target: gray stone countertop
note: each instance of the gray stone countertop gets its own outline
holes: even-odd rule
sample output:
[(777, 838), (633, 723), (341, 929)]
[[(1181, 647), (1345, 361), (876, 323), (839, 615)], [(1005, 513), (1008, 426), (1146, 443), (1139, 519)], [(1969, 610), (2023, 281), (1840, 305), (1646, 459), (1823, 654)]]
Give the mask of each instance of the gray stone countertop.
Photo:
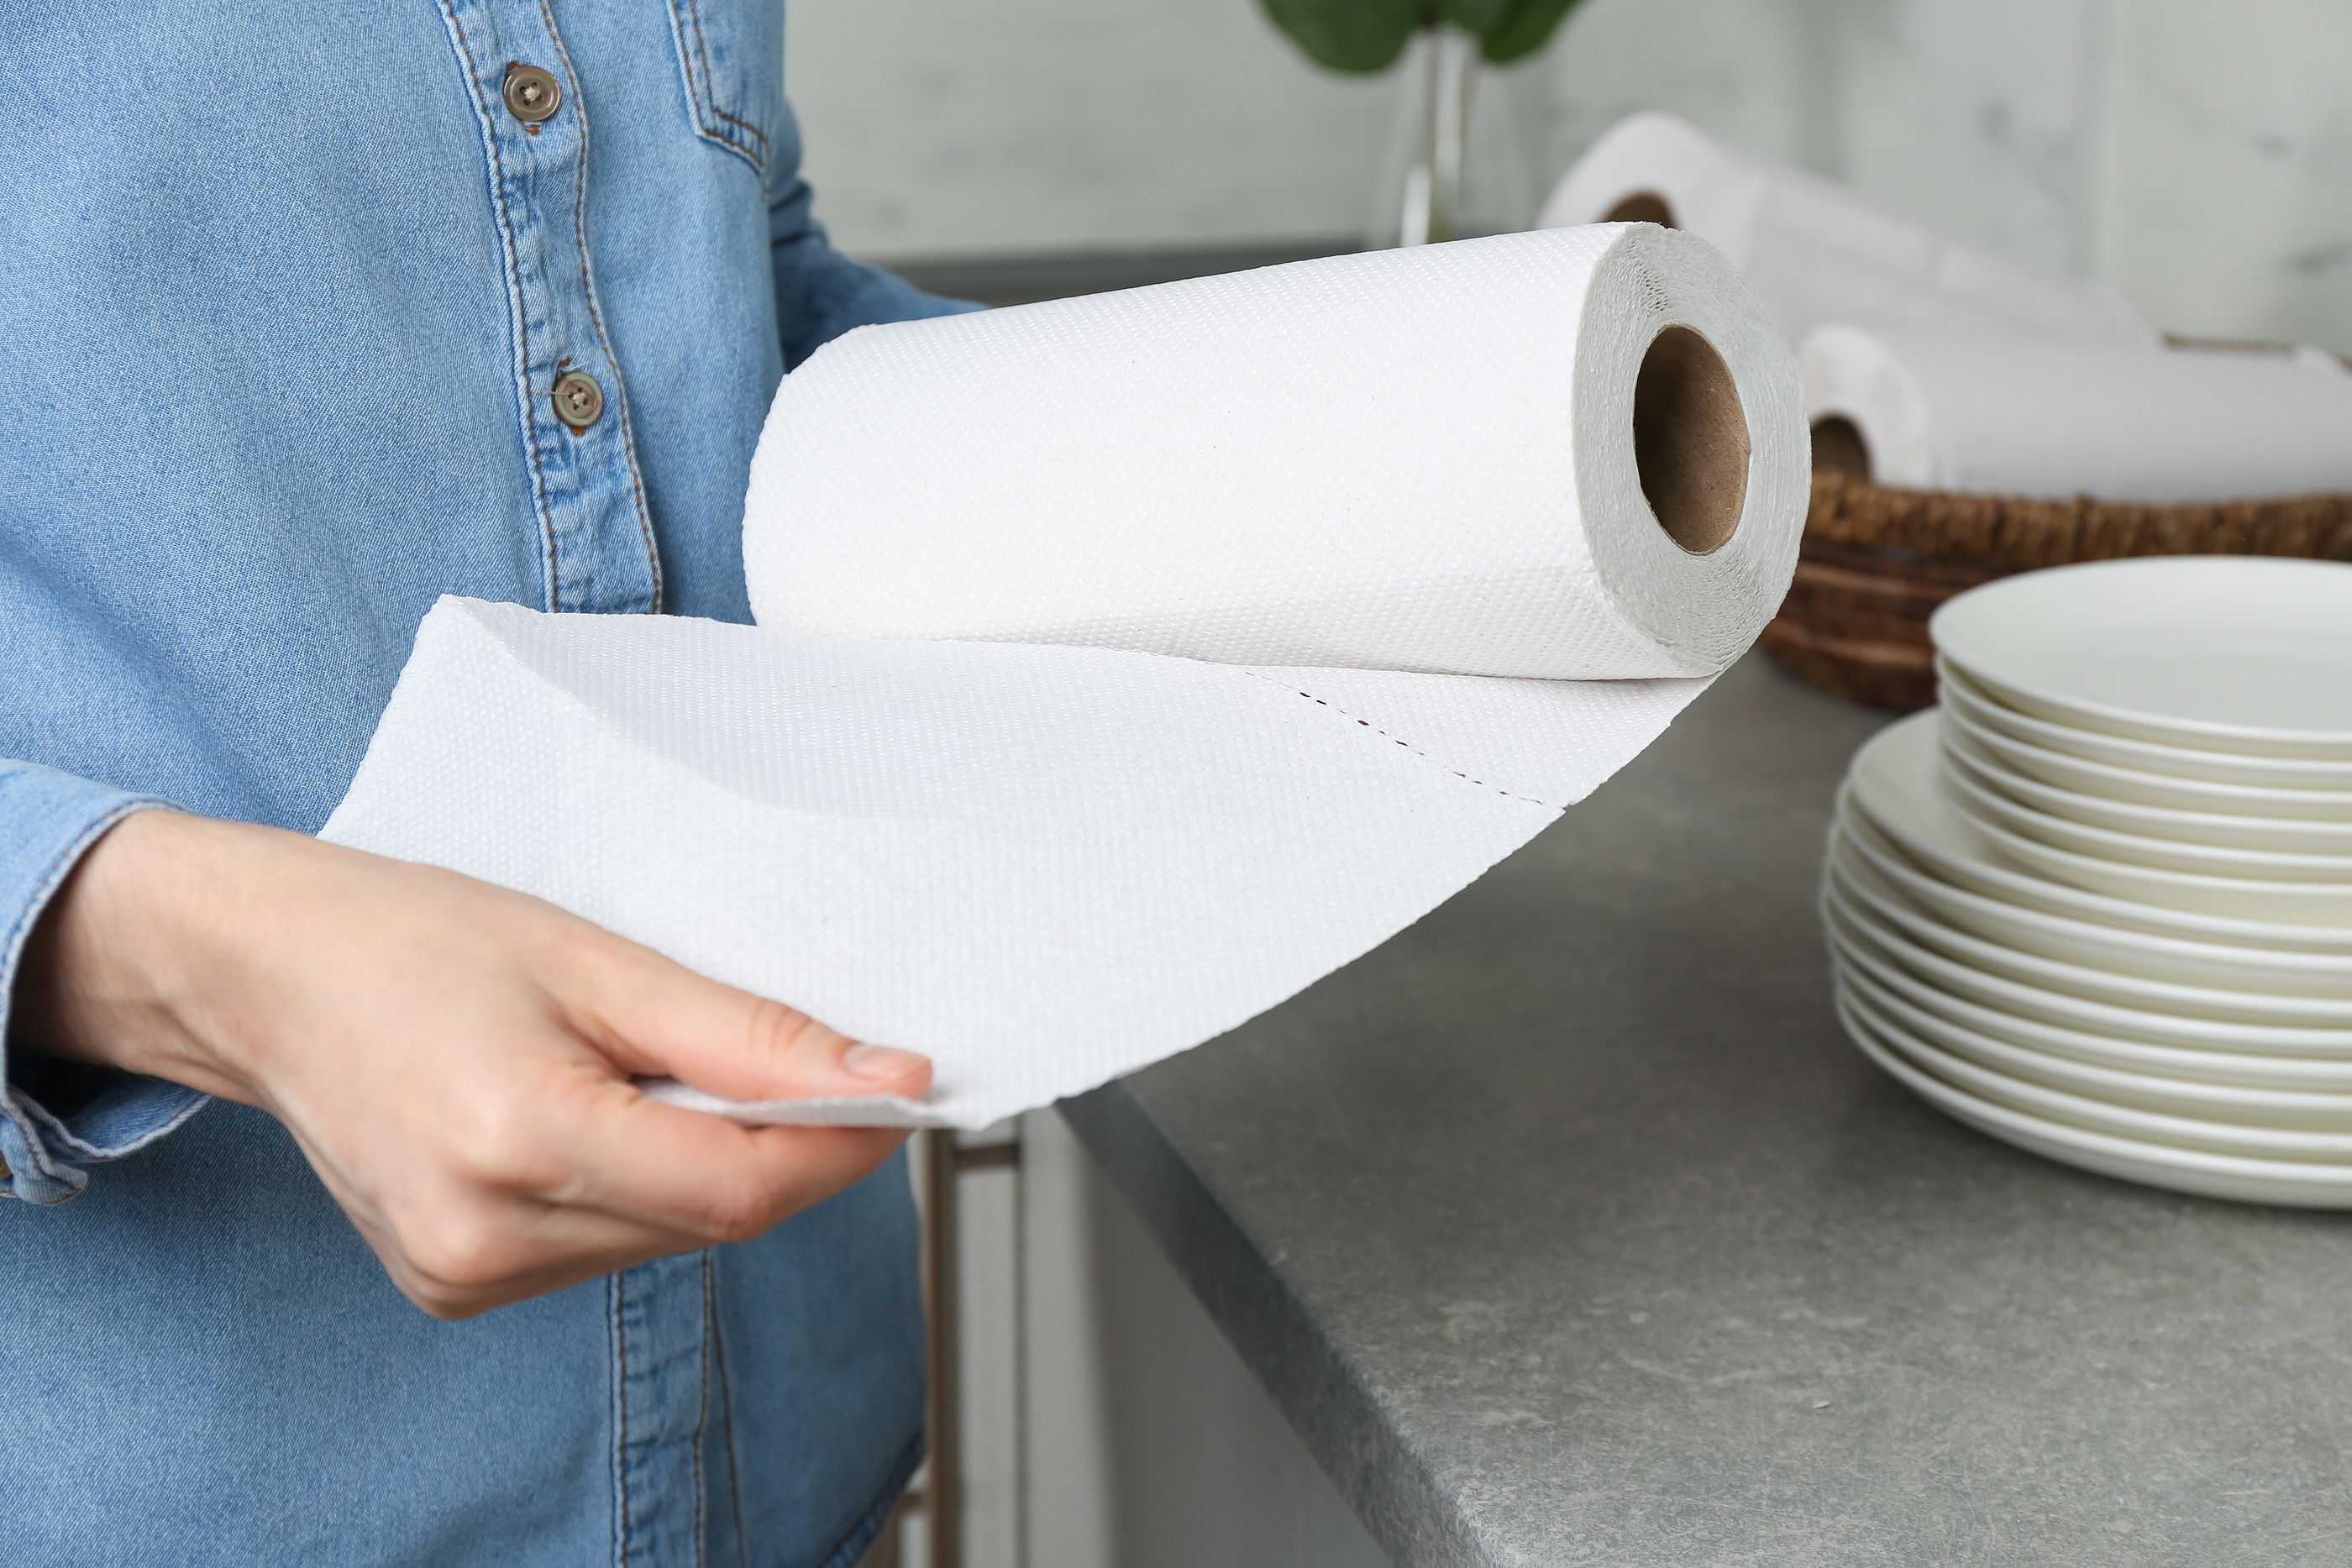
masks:
[(2336, 1217), (2224, 1205), (2135, 1187), (2046, 1163), (1951, 1124), (1879, 1073), (1838, 1031), (1812, 898), (1834, 783), (1877, 716), (1817, 695), (1751, 655), (1629, 768), (1528, 847), (1408, 932), (1295, 999), (1210, 1045), (1066, 1104), (1066, 1115), (1398, 1564), (2199, 1564), (2352, 1563), (2352, 1235)]

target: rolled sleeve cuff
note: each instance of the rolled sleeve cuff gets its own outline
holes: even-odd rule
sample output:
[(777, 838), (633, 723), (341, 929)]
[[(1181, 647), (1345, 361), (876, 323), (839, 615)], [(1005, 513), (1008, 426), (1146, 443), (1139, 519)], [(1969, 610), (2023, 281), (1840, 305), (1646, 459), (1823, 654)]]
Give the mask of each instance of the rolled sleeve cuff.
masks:
[(0, 1194), (43, 1205), (62, 1202), (88, 1186), (87, 1165), (129, 1154), (179, 1126), (205, 1102), (197, 1091), (152, 1078), (50, 1062), (14, 1049), (10, 1016), (23, 956), (34, 925), (79, 859), (109, 828), (133, 812), (165, 804), (30, 763), (0, 762)]
[(821, 235), (803, 237), (786, 247), (797, 253), (787, 267), (779, 260), (779, 304), (787, 368), (794, 368), (824, 343), (859, 326), (964, 313), (983, 308), (980, 304), (929, 294), (885, 270), (854, 261), (824, 246)]

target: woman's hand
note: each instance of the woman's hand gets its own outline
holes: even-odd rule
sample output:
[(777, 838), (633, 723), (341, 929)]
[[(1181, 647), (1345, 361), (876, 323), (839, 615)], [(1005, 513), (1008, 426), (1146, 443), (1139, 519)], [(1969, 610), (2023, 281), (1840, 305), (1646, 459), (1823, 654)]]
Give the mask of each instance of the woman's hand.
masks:
[(905, 1136), (897, 1130), (747, 1127), (646, 1099), (631, 1076), (666, 1073), (727, 1098), (928, 1093), (931, 1064), (919, 1055), (856, 1042), (783, 1006), (716, 983), (542, 902), (447, 872), (384, 859), (285, 831), (155, 810), (124, 819), (90, 851), (37, 926), (20, 980), (20, 1037), (52, 1053), (161, 1077), (264, 1108), (284, 1123), (403, 1292), (434, 1316), (458, 1318), (668, 1254), (751, 1238), (870, 1173)]

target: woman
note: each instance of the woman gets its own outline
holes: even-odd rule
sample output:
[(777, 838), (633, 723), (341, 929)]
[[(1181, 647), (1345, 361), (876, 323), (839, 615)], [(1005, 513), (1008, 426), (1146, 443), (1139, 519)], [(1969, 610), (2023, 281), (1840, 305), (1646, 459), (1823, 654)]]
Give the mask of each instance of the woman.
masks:
[(326, 0), (282, 8), (70, 3), (15, 15), (0, 57), (0, 1157), (12, 1312), (0, 1361), (11, 1437), (0, 1559), (174, 1563), (852, 1563), (864, 1552), (919, 1452), (920, 1367), (910, 1205), (893, 1135), (866, 1129), (744, 1129), (645, 1101), (631, 1075), (666, 1071), (721, 1093), (924, 1092), (929, 1065), (708, 981), (533, 900), (312, 841), (355, 768), (424, 611), (447, 591), (566, 612), (748, 616), (736, 538), (752, 444), (782, 370), (851, 325), (956, 308), (835, 255), (814, 221), (781, 89), (782, 16), (770, 0)]

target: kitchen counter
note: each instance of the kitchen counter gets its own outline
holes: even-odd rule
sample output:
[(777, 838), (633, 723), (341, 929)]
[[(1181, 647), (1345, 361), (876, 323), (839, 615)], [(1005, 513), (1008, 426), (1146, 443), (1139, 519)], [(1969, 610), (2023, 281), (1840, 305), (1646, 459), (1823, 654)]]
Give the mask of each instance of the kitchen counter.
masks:
[(1399, 1564), (2192, 1564), (2303, 1563), (2352, 1553), (2352, 1239), (2337, 1218), (2223, 1205), (2124, 1186), (2015, 1152), (1940, 1117), (1874, 1070), (1837, 1030), (1812, 897), (1835, 780), (1878, 716), (1817, 695), (1751, 655), (1636, 762), (1524, 851), (1390, 944), (1219, 1041), (1066, 1104), (1064, 1113), (1380, 1543)]

